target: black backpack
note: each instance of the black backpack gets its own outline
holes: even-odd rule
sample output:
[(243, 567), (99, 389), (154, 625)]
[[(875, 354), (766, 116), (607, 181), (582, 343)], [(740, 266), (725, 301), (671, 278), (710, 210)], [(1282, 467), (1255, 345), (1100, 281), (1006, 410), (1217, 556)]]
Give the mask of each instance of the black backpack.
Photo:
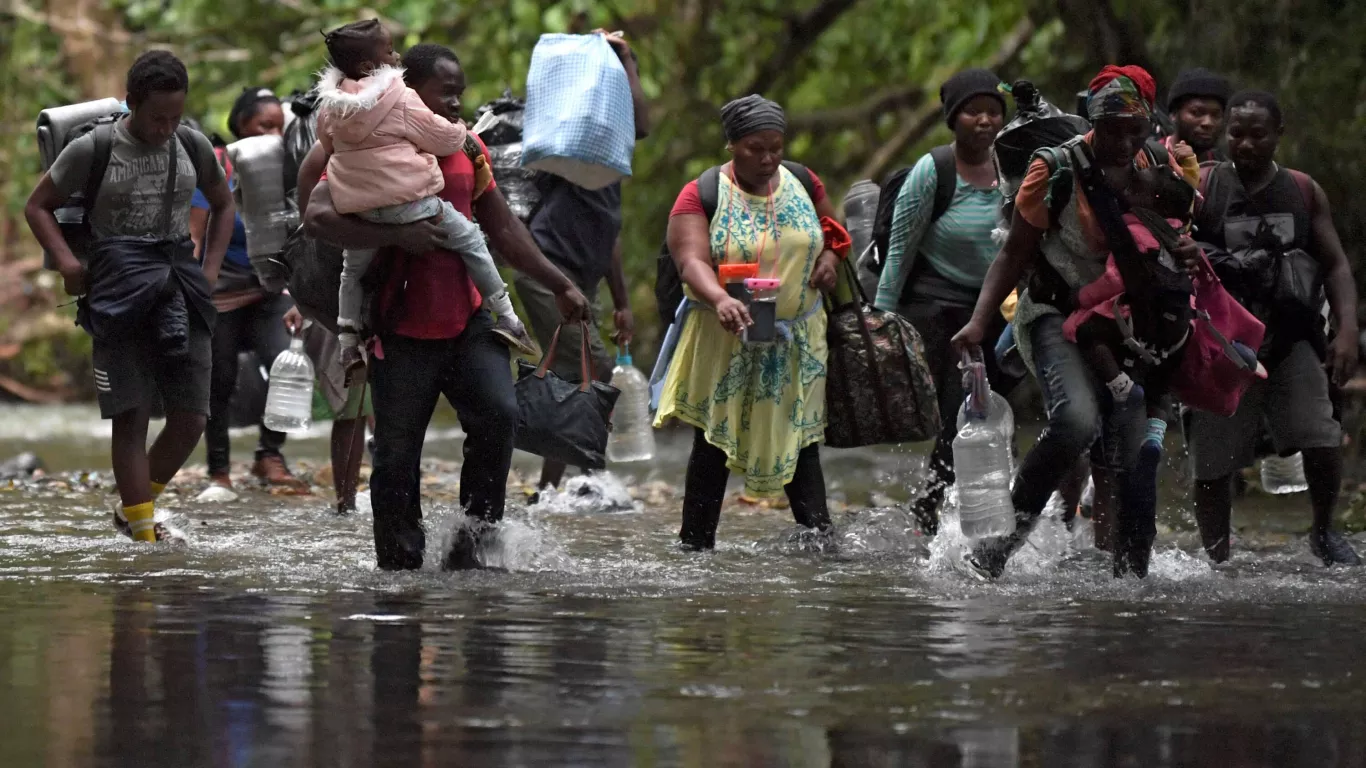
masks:
[[(658, 315), (663, 329), (673, 323), (677, 310), (684, 300), (683, 281), (671, 254), (666, 240), (661, 246), (657, 259), (657, 277), (655, 291)], [(702, 173), (697, 180), (698, 192), (706, 218), (710, 221), (714, 216), (718, 203), (720, 174), (722, 166), (713, 166)], [(815, 182), (809, 169), (802, 165), (791, 161), (783, 161), (782, 165), (799, 180), (814, 204), (815, 198)]]
[[(79, 207), (82, 214), (77, 221), (61, 221), (66, 217), (58, 216), (59, 223), (68, 245), (77, 256), (83, 260), (89, 256), (94, 245), (90, 222), (92, 210), (111, 158), (115, 124), (124, 114), (118, 113), (87, 122), (74, 128), (69, 133), (62, 149), (69, 147), (71, 143), (88, 133), (93, 135), (94, 148), (85, 186), (79, 194), (79, 199), (74, 198), (68, 203), (69, 207)], [(200, 164), (200, 158), (194, 147), (194, 137), (198, 132), (191, 126), (183, 124), (176, 128), (176, 137), (194, 165), (197, 181), (204, 179), (204, 170)]]
[[(1079, 135), (1059, 146), (1040, 148), (1033, 157), (1042, 158), (1050, 170), (1048, 198), (1050, 226), (1058, 228), (1058, 220), (1072, 198), (1078, 176), (1088, 177), (1094, 170), (1090, 148), (1083, 140), (1084, 136)], [(1075, 305), (1075, 293), (1041, 253), (1030, 273), (1024, 280), (1032, 301), (1051, 305), (1068, 314)], [(1171, 167), (1170, 154), (1160, 139), (1149, 139), (1143, 147), (1151, 164)]]
[[(873, 256), (869, 263), (869, 271), (880, 276), (885, 264), (897, 199), (913, 167), (906, 167), (892, 173), (881, 185), (872, 233)], [(936, 174), (936, 188), (930, 220), (931, 224), (939, 220), (951, 205), (957, 182), (956, 162), (952, 145), (943, 145), (932, 148), (929, 153), (934, 163)]]

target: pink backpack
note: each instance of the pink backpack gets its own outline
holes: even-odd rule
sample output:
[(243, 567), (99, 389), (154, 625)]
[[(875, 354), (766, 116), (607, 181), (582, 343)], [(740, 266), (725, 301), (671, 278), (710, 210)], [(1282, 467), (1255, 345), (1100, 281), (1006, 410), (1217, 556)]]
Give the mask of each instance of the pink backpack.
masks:
[(1194, 300), (1197, 316), (1178, 371), (1173, 378), (1172, 389), (1174, 396), (1187, 406), (1222, 416), (1234, 415), (1246, 388), (1257, 378), (1266, 379), (1266, 369), (1254, 359), (1248, 361), (1232, 344), (1236, 341), (1255, 354), (1265, 338), (1265, 326), (1228, 293), (1202, 254), (1202, 267), (1192, 279), (1195, 287)]

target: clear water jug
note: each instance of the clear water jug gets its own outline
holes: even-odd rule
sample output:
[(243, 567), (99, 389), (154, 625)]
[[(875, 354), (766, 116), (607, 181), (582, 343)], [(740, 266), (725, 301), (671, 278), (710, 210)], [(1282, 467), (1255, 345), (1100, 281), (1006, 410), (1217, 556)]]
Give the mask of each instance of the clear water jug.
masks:
[(1277, 495), (1300, 493), (1308, 490), (1308, 485), (1304, 473), (1302, 453), (1297, 453), (1287, 457), (1273, 455), (1263, 458), (1260, 470), (1261, 486), (1266, 493)]
[(963, 358), (965, 401), (958, 418), (959, 429), (953, 445), (960, 526), (964, 536), (972, 539), (1009, 534), (1015, 529), (1015, 516), (1010, 494), (1011, 468), (1011, 448), (1014, 426), (1013, 413), (1006, 399), (990, 390), (980, 349)]
[(646, 461), (653, 458), (655, 451), (655, 439), (649, 409), (650, 395), (648, 378), (634, 366), (628, 348), (619, 352), (613, 374), (612, 385), (621, 391), (612, 415), (612, 430), (607, 449), (607, 459), (617, 463)]
[(872, 257), (868, 250), (872, 240), (872, 234), (880, 192), (878, 185), (868, 179), (856, 183), (851, 187), (845, 198), (844, 207), (846, 226), (852, 241), (852, 253), (859, 268), (856, 273), (870, 299), (876, 292), (878, 276), (869, 270), (867, 260)]
[(263, 420), (264, 427), (281, 432), (303, 431), (310, 428), (313, 402), (314, 368), (304, 351), (303, 339), (295, 337), (291, 342), (289, 349), (278, 355), (269, 373), (269, 385)]

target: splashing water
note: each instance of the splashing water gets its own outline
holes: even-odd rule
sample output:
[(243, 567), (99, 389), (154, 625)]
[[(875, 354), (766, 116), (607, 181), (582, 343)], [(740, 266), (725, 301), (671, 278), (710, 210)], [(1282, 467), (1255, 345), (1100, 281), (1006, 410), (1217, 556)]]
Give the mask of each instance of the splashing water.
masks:
[(548, 489), (541, 491), (539, 503), (534, 507), (540, 512), (567, 514), (588, 514), (640, 512), (644, 506), (634, 500), (630, 491), (623, 481), (611, 472), (597, 472), (592, 474), (575, 476), (565, 482), (563, 491)]

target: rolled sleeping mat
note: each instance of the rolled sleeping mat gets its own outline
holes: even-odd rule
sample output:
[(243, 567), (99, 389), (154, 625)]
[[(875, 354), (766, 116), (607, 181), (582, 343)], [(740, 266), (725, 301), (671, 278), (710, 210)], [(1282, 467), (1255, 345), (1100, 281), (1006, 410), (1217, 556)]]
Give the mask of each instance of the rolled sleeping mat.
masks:
[[(46, 109), (39, 113), (36, 130), (42, 169), (48, 170), (70, 140), (77, 138), (76, 129), (101, 118), (113, 116), (124, 111), (122, 103), (113, 97)], [(87, 248), (89, 244), (84, 223), (85, 216), (83, 194), (77, 193), (53, 214), (77, 257), (84, 262), (88, 257)], [(56, 270), (56, 263), (51, 254), (44, 250), (44, 268)]]
[(123, 110), (122, 103), (117, 99), (112, 97), (46, 109), (40, 112), (37, 121), (37, 132), (42, 168), (47, 171), (64, 148), (74, 129), (99, 118), (120, 114)]
[(236, 179), (235, 195), (239, 204), (238, 212), (246, 230), (248, 255), (260, 281), (267, 290), (277, 293), (285, 288), (289, 274), (278, 258), (292, 230), (297, 226), (299, 219), (297, 210), (287, 198), (284, 180), (285, 150), (282, 138), (278, 136), (260, 136), (243, 139), (228, 145), (227, 149)]

